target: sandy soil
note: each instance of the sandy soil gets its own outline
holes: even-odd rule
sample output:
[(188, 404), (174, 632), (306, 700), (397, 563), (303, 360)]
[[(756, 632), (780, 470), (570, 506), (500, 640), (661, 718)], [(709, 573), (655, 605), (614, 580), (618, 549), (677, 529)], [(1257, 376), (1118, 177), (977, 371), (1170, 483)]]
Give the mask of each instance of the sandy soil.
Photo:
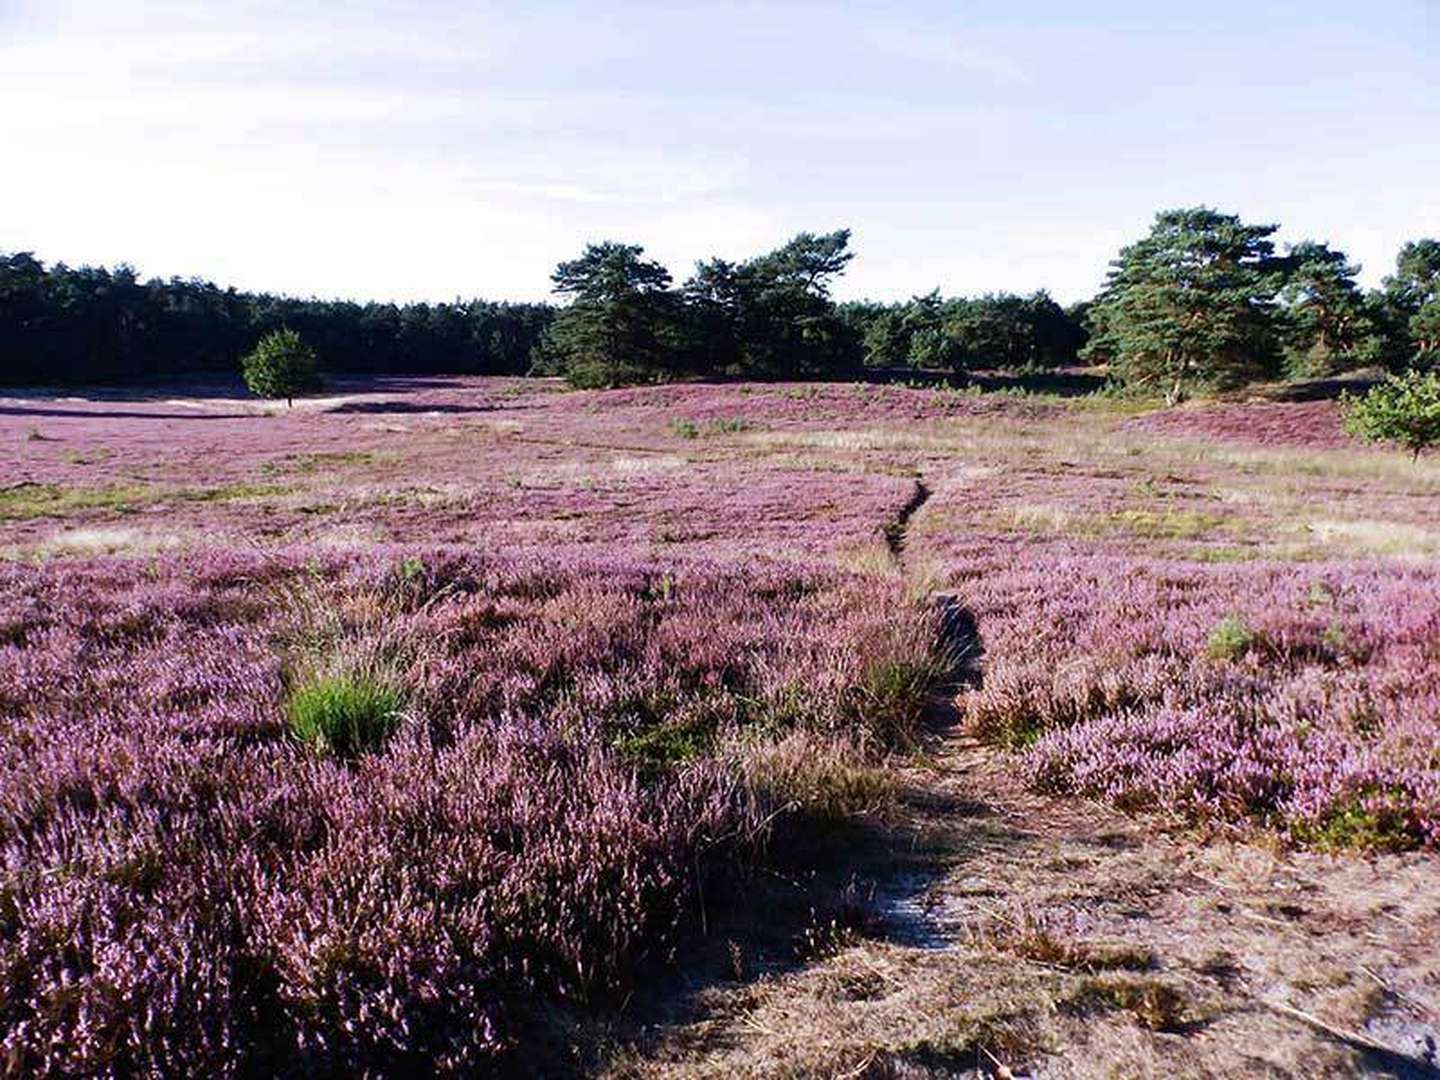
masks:
[[(908, 790), (881, 835), (855, 845), (851, 891), (862, 890), (877, 918), (800, 961), (783, 950), (743, 961), (731, 946), (732, 972), (693, 970), (672, 1013), (621, 1037), (607, 1070), (612, 1077), (826, 1076), (1245, 1077), (1391, 1076), (1440, 1078), (1440, 859), (1422, 854), (1365, 858), (1288, 852), (1222, 836), (1194, 836), (1092, 804), (1037, 795), (1017, 784), (1003, 754), (952, 731), (940, 737), (932, 759), (907, 771)], [(759, 903), (749, 917), (762, 924), (774, 909)], [(764, 939), (759, 924), (742, 940)]]

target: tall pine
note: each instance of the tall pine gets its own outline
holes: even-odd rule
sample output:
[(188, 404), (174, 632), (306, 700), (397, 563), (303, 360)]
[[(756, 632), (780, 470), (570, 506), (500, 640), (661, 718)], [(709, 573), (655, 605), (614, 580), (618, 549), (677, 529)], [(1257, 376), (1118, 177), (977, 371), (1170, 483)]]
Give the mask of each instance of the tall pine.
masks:
[(1199, 207), (1159, 212), (1148, 236), (1122, 250), (1091, 313), (1093, 335), (1085, 354), (1091, 359), (1108, 361), (1124, 383), (1161, 392), (1172, 404), (1194, 390), (1231, 386), (1275, 372), (1277, 356), (1272, 310), (1281, 275), (1270, 238), (1278, 226), (1244, 224), (1237, 216)]

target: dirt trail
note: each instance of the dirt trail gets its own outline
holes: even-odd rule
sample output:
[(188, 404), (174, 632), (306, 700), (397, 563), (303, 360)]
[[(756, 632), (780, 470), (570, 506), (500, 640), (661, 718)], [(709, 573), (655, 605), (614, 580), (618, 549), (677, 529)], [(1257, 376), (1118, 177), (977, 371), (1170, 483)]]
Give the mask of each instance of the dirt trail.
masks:
[[(1440, 1079), (1440, 861), (1429, 855), (1337, 856), (1285, 851), (1254, 839), (1188, 833), (1173, 823), (1139, 819), (1085, 800), (1039, 794), (1025, 787), (1010, 755), (965, 735), (954, 695), (983, 677), (983, 635), (952, 594), (937, 593), (948, 637), (958, 659), (954, 684), (934, 702), (935, 741), (929, 753), (906, 766), (898, 810), (881, 826), (867, 826), (834, 852), (874, 917), (860, 934), (839, 935), (833, 948), (805, 958), (758, 953), (726, 975), (692, 981), (687, 1005), (614, 1058), (610, 1075), (633, 1077), (922, 1077), (937, 1076), (1130, 1077), (1304, 1077), (1368, 1075)], [(884, 533), (893, 559), (904, 570), (909, 529), (933, 491), (922, 475), (913, 496)]]
[(910, 524), (912, 520), (930, 498), (932, 491), (923, 478), (916, 478), (913, 495), (898, 512), (896, 516), (884, 529), (886, 543), (892, 557), (898, 562), (903, 562)]
[[(613, 1076), (773, 1076), (1296, 1077), (1367, 1075), (1440, 1079), (1440, 860), (1421, 854), (1364, 857), (1285, 852), (1255, 840), (1195, 835), (1080, 799), (1045, 796), (1025, 788), (1009, 755), (964, 735), (953, 692), (983, 677), (982, 636), (953, 596), (936, 594), (958, 662), (955, 686), (936, 700), (933, 750), (906, 768), (899, 810), (879, 829), (870, 828), (837, 853), (875, 917), (862, 935), (841, 936), (836, 947), (798, 963), (791, 957), (758, 955), (726, 977), (696, 984), (686, 1012), (622, 1052), (611, 1067)], [(885, 533), (893, 558), (904, 568), (907, 530), (932, 493), (925, 479)]]
[(1116, 1076), (1439, 1076), (1440, 1026), (1440, 866), (1429, 856), (1339, 857), (1272, 851), (1254, 843), (1168, 834), (1104, 807), (1027, 791), (1005, 756), (952, 730), (941, 736), (933, 760), (910, 769), (902, 815), (888, 827), (888, 845), (862, 855), (855, 869), (881, 916), (868, 933), (804, 964), (761, 965), (756, 976), (718, 981), (696, 994), (693, 1014), (615, 1061), (613, 1076), (990, 1076), (1083, 1077)]

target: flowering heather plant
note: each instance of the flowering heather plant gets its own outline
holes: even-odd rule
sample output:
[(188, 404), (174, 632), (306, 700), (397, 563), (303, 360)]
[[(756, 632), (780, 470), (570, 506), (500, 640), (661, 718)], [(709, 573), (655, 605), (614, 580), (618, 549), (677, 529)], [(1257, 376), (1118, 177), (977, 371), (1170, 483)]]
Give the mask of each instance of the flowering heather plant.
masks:
[[(194, 1073), (473, 1070), (518, 1047), (526, 1013), (542, 1001), (600, 1002), (623, 990), (645, 964), (665, 958), (689, 912), (696, 863), (755, 829), (742, 773), (721, 760), (743, 730), (758, 739), (852, 727), (867, 671), (927, 664), (936, 628), (896, 583), (798, 567), (486, 556), (453, 549), (380, 549), (362, 553), (209, 551), (151, 561), (95, 559), (0, 567), (0, 1052), (16, 1072)], [(403, 690), (406, 722), (356, 755), (355, 719), (395, 713)], [(693, 754), (624, 753), (650, 732), (683, 728), (693, 736)], [(291, 733), (311, 723), (338, 754), (312, 754)], [(380, 671), (394, 682), (366, 684), (358, 673)]]
[(1157, 411), (1129, 421), (1127, 427), (1152, 433), (1211, 439), (1262, 446), (1326, 449), (1357, 448), (1357, 441), (1348, 435), (1343, 426), (1341, 408), (1333, 401), (1227, 404), (1210, 404)]
[(1100, 555), (1005, 559), (963, 569), (962, 597), (980, 626), (986, 657), (984, 684), (961, 698), (974, 727), (1025, 751), (1024, 764), (1034, 782), (1045, 788), (1104, 797), (1129, 807), (1155, 807), (1197, 818), (1272, 826), (1315, 844), (1385, 846), (1440, 845), (1440, 592), (1440, 576), (1428, 568), (1390, 564), (1331, 564), (1211, 566)]

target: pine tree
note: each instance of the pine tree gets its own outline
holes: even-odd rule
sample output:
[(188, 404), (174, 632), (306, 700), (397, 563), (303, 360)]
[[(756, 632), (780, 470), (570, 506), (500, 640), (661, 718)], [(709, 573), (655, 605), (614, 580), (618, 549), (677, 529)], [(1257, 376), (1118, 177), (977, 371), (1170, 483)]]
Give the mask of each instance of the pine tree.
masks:
[(1280, 276), (1269, 237), (1277, 230), (1275, 225), (1247, 225), (1235, 216), (1200, 207), (1159, 213), (1148, 236), (1121, 250), (1104, 289), (1091, 311), (1093, 335), (1085, 354), (1089, 359), (1109, 361), (1125, 384), (1160, 389), (1172, 403), (1195, 389), (1230, 386), (1273, 373), (1276, 354), (1272, 310)]
[(1306, 241), (1292, 246), (1286, 259), (1285, 282), (1280, 292), (1283, 341), (1288, 373), (1302, 377), (1325, 375), (1378, 360), (1381, 348), (1365, 306), (1365, 300), (1354, 279), (1360, 268), (1349, 262), (1344, 253), (1318, 242)]

